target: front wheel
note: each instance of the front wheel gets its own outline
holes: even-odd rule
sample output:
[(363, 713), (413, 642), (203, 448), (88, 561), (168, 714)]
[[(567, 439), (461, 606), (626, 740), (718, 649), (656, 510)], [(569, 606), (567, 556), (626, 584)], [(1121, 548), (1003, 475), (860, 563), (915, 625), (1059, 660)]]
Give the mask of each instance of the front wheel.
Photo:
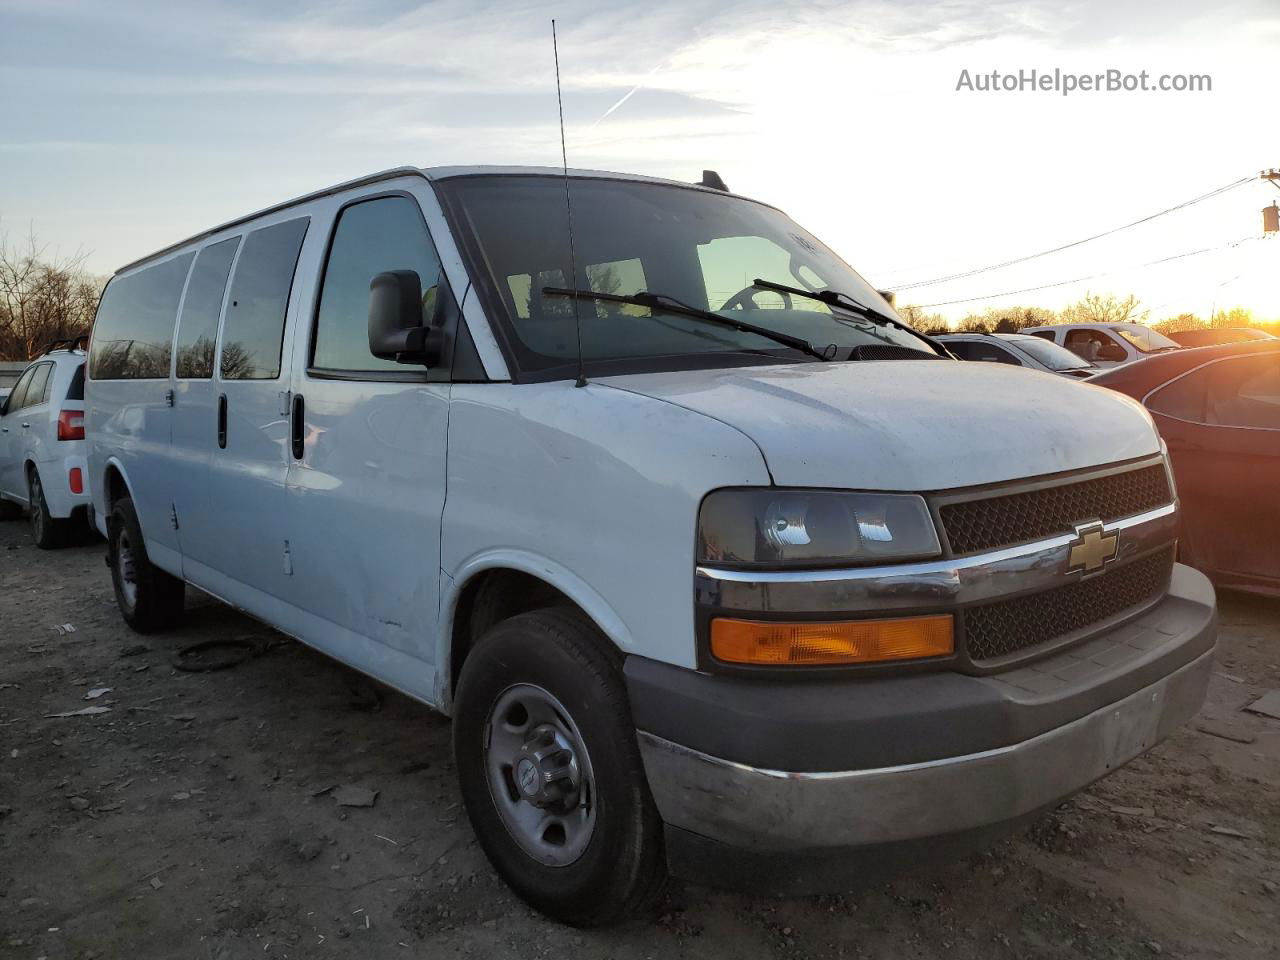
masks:
[(108, 556), (117, 604), (126, 623), (137, 632), (145, 634), (160, 631), (176, 625), (181, 619), (184, 607), (185, 583), (155, 566), (149, 561), (136, 513), (130, 498), (124, 497), (113, 505), (108, 526)]
[(498, 873), (525, 901), (552, 918), (576, 926), (605, 926), (645, 912), (661, 895), (666, 879), (661, 822), (645, 779), (622, 678), (605, 639), (581, 617), (570, 611), (555, 609), (522, 614), (492, 627), (466, 659), (459, 682), (454, 721), (454, 753), (464, 801), (479, 842)]

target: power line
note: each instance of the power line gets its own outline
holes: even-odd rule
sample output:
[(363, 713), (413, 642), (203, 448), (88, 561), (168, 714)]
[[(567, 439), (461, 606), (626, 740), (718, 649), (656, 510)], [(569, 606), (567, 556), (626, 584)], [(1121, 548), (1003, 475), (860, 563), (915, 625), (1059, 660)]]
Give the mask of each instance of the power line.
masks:
[(1103, 232), (1038, 252), (1005, 261), (923, 281), (891, 285), (896, 292), (966, 278), (977, 274), (1007, 267), (1073, 248), (1145, 223), (1220, 195), (1257, 178), (1247, 176), (1177, 205)]
[[(1116, 274), (1124, 270), (1112, 270), (1040, 285), (986, 295), (926, 304), (910, 304), (921, 309), (962, 304), (1054, 288), (1073, 284)], [(1216, 246), (1176, 254), (1124, 269), (1141, 269), (1165, 263), (1237, 246), (1249, 240), (1254, 240), (1259, 238), (1251, 236)]]

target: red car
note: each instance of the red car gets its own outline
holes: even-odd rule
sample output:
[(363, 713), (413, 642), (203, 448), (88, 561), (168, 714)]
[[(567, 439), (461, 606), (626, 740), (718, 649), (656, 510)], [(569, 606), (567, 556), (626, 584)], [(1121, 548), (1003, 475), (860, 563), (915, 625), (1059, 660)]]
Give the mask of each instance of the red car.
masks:
[(1206, 573), (1218, 585), (1280, 596), (1280, 339), (1172, 351), (1093, 376), (1089, 383), (1116, 389), (1142, 402), (1151, 413), (1169, 449), (1182, 510), (1180, 559)]

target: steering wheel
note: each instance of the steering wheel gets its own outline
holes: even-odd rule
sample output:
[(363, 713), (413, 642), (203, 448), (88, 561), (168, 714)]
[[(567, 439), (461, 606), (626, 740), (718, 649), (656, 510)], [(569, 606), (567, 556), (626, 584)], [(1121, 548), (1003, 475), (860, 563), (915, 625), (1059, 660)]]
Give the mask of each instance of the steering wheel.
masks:
[(781, 296), (785, 309), (789, 310), (793, 309), (791, 294), (781, 291), (776, 291), (752, 285), (744, 288), (725, 301), (719, 309), (724, 310), (756, 308), (755, 299), (760, 294), (767, 293)]

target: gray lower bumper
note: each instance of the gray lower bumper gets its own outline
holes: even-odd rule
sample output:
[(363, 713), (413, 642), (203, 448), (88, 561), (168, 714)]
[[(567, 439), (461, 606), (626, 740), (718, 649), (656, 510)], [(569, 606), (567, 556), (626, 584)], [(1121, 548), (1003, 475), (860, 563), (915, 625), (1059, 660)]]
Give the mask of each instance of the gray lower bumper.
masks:
[(642, 731), (638, 738), (648, 778), (658, 808), (668, 825), (728, 845), (778, 851), (850, 847), (906, 841), (982, 828), (1021, 817), (1067, 797), (1149, 749), (1198, 712), (1203, 701), (1212, 665), (1211, 651), (1157, 681), (1108, 706), (1028, 740), (984, 752), (907, 765), (842, 772), (797, 773), (757, 768), (716, 758)]

